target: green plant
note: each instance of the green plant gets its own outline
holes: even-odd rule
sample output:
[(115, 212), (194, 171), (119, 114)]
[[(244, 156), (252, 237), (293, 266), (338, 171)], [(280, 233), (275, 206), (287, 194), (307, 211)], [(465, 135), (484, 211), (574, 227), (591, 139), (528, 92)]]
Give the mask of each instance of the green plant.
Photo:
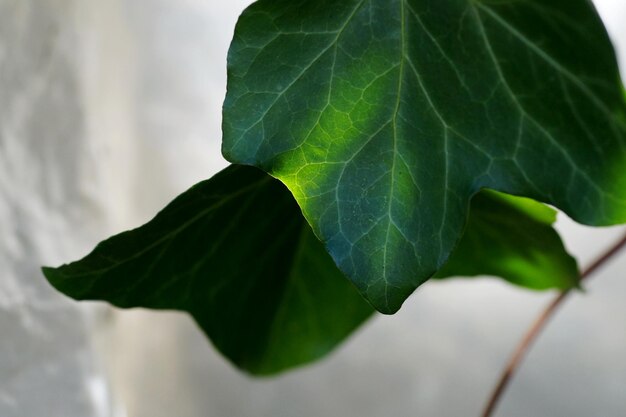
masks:
[(626, 106), (612, 46), (592, 5), (588, 0), (344, 0), (257, 1), (241, 15), (229, 53), (228, 88), (223, 114), (223, 155), (234, 165), (181, 195), (146, 225), (104, 241), (84, 259), (58, 268), (43, 268), (52, 285), (75, 299), (102, 299), (118, 306), (184, 310), (190, 312), (218, 349), (238, 367), (255, 374), (270, 374), (319, 358), (334, 347), (375, 311), (393, 314), (417, 287), (432, 277), (495, 275), (527, 288), (568, 290), (579, 285), (578, 269), (551, 226), (556, 213), (541, 203), (554, 205), (581, 223), (597, 226), (626, 223)]

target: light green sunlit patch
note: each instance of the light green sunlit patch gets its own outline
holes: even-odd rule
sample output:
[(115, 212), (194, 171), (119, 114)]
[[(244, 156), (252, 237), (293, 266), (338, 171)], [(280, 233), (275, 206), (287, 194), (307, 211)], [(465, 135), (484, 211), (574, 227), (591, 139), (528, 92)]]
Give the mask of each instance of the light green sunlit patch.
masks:
[(352, 122), (349, 116), (346, 112), (340, 111), (331, 105), (326, 110), (321, 117), (319, 125), (322, 130), (326, 135), (320, 137), (313, 135), (307, 140), (307, 144), (314, 146), (328, 147), (328, 143), (337, 142), (335, 141), (344, 142), (346, 139), (346, 135), (352, 126)]
[(529, 198), (521, 197), (499, 192), (494, 190), (483, 190), (483, 192), (491, 195), (495, 198), (505, 202), (528, 215), (536, 220), (547, 224), (551, 224), (555, 222), (557, 217), (557, 211), (543, 204)]
[(493, 270), (489, 275), (500, 277), (510, 277), (509, 281), (517, 285), (532, 289), (541, 290), (553, 288), (564, 290), (572, 288), (576, 275), (572, 275), (568, 265), (564, 264), (555, 263), (552, 255), (535, 250), (530, 250), (525, 257), (513, 256), (500, 258), (498, 267)]
[[(626, 189), (626, 144), (623, 152), (612, 155), (613, 161), (605, 161), (608, 180), (611, 184), (608, 188), (613, 190), (612, 194), (615, 198), (614, 202), (607, 207), (608, 214), (611, 218), (620, 219), (626, 217), (626, 201), (618, 197), (623, 194)], [(626, 140), (626, 132), (625, 134), (625, 142)]]

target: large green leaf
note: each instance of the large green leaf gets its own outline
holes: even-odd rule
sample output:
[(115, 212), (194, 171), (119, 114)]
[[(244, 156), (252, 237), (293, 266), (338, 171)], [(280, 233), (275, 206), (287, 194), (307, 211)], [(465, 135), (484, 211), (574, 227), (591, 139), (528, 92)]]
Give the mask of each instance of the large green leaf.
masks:
[[(374, 311), (336, 267), (320, 242), (316, 239), (288, 190), (282, 184), (255, 168), (232, 165), (211, 179), (195, 186), (176, 199), (146, 225), (106, 240), (82, 260), (59, 268), (44, 268), (47, 278), (59, 290), (77, 299), (103, 299), (121, 307), (142, 307), (189, 311), (216, 346), (236, 365), (256, 374), (270, 373), (313, 360), (327, 353), (368, 317)], [(463, 240), (443, 273), (449, 275), (491, 274), (534, 288), (569, 288), (577, 284), (576, 263), (565, 251), (556, 232), (549, 226), (554, 219), (554, 211), (542, 205), (485, 191), (474, 199), (467, 242)]]
[(119, 307), (145, 307), (155, 309), (176, 309), (189, 311), (218, 349), (236, 365), (254, 374), (271, 373), (321, 357), (349, 334), (372, 313), (372, 309), (338, 270), (303, 218), (297, 205), (283, 185), (255, 168), (231, 166), (211, 179), (198, 184), (177, 198), (151, 221), (140, 228), (117, 235), (101, 243), (84, 259), (57, 269), (44, 268), (45, 275), (54, 287), (73, 298), (105, 300)]
[(224, 106), (224, 156), (232, 162), (258, 166), (284, 182), (292, 191), (310, 224), (338, 265), (377, 309), (385, 313), (394, 313), (409, 294), (444, 264), (462, 234), (471, 197), (483, 187), (550, 203), (584, 224), (603, 225), (626, 222), (626, 113), (614, 52), (590, 0), (259, 0), (241, 15), (229, 53), (227, 95)]

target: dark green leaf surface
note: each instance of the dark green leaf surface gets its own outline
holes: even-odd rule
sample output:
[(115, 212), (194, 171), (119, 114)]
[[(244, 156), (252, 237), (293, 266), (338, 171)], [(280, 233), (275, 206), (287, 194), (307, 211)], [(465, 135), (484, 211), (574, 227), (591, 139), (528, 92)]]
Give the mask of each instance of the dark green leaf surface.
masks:
[[(138, 229), (123, 233), (101, 243), (91, 254), (79, 261), (56, 269), (44, 268), (47, 278), (59, 290), (74, 298), (106, 300), (120, 307), (142, 307), (189, 311), (218, 348), (236, 365), (256, 374), (271, 373), (316, 359), (331, 350), (374, 311), (336, 267), (320, 242), (316, 239), (288, 190), (278, 181), (252, 167), (231, 166), (211, 179), (198, 184), (176, 199), (151, 221)], [(549, 226), (555, 213), (542, 205), (485, 191), (474, 199), (467, 234), (469, 241), (463, 240), (444, 271), (449, 275), (496, 274), (510, 281), (534, 288), (569, 287), (576, 285), (577, 271), (575, 262), (565, 251), (557, 235)]]
[(372, 309), (336, 267), (303, 218), (298, 206), (283, 185), (254, 167), (231, 166), (214, 177), (195, 186), (177, 198), (151, 221), (142, 227), (113, 237), (99, 244), (94, 251), (82, 260), (56, 269), (45, 268), (44, 273), (53, 286), (74, 298), (105, 300), (119, 307), (144, 307), (156, 309), (176, 309), (189, 311), (218, 349), (236, 365), (254, 374), (271, 373), (315, 359), (325, 354), (348, 335), (372, 313)]
[(444, 265), (463, 232), (471, 197), (484, 187), (556, 205), (580, 223), (602, 225), (626, 222), (626, 112), (613, 49), (590, 0), (260, 0), (245, 11), (240, 18), (229, 54), (228, 93), (224, 104), (223, 153), (232, 162), (258, 166), (284, 182), (292, 192), (310, 224), (340, 268), (379, 311), (394, 313), (409, 294)]

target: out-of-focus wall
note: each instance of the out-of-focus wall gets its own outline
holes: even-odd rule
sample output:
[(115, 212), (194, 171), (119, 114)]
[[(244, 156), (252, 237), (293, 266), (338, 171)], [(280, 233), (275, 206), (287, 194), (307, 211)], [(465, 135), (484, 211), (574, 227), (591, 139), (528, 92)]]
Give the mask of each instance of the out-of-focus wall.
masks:
[[(208, 177), (225, 165), (219, 154), (221, 104), (225, 90), (225, 56), (236, 17), (249, 1), (163, 0), (0, 0), (0, 222), (3, 234), (0, 244), (0, 417), (78, 416), (179, 417), (460, 416), (477, 415), (508, 353), (528, 323), (552, 295), (522, 291), (494, 280), (450, 281), (424, 285), (395, 317), (376, 317), (327, 360), (277, 378), (256, 380), (238, 373), (218, 355), (188, 317), (180, 313), (114, 310), (97, 303), (74, 303), (50, 290), (37, 269), (40, 264), (56, 264), (83, 256), (99, 239), (147, 220), (170, 199), (200, 179)], [(499, 415), (513, 417), (541, 415), (577, 417), (622, 416), (626, 413), (626, 332), (626, 309), (624, 305), (626, 260), (625, 256), (594, 279), (585, 295), (576, 295), (555, 320), (528, 359), (504, 401)], [(564, 219), (558, 224), (572, 250), (586, 263), (619, 233), (619, 229), (595, 230), (579, 227)], [(622, 51), (626, 51), (626, 4), (621, 0), (596, 1)]]
[(70, 302), (47, 285), (39, 269), (41, 264), (55, 264), (87, 250), (104, 228), (109, 208), (99, 194), (106, 169), (93, 147), (96, 143), (88, 137), (87, 120), (89, 106), (82, 95), (83, 73), (80, 50), (83, 32), (74, 18), (78, 3), (73, 0), (0, 0), (0, 231), (0, 415), (10, 417), (33, 416), (110, 416), (106, 383), (94, 354), (89, 325), (90, 319), (86, 308)]

